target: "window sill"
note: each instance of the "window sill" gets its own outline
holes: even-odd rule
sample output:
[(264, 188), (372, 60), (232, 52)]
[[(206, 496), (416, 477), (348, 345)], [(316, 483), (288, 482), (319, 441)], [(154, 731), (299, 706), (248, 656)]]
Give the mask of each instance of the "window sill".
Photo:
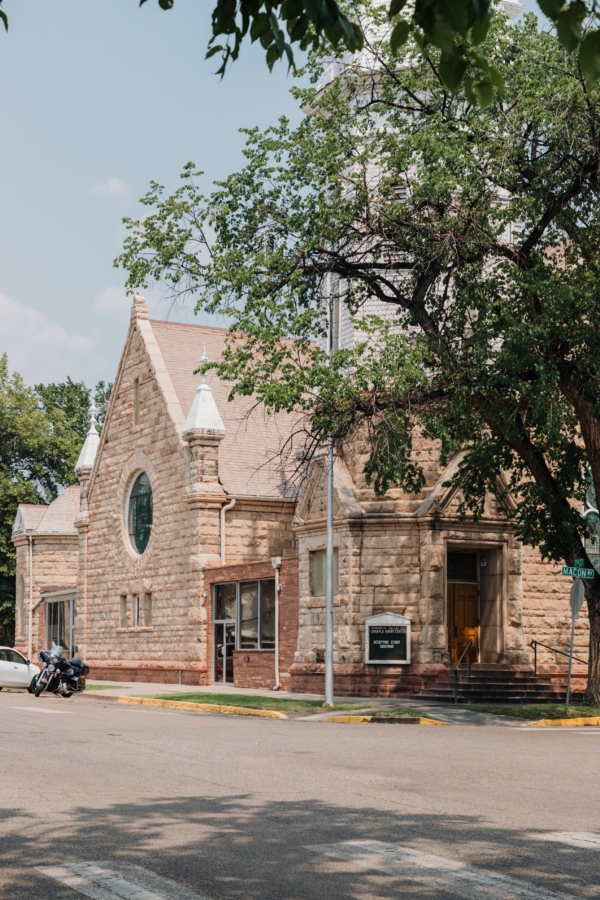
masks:
[(151, 626), (141, 626), (137, 627), (128, 627), (126, 628), (120, 627), (116, 629), (116, 633), (120, 634), (129, 633), (146, 633), (153, 632), (154, 628)]

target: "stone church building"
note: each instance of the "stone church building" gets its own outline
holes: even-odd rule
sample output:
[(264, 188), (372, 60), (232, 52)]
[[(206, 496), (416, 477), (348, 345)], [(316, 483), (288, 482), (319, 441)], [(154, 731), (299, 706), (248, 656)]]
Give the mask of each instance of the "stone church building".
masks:
[[(92, 423), (75, 470), (80, 481), (48, 506), (20, 505), (12, 535), (17, 550), (16, 647), (33, 658), (44, 648), (56, 642), (87, 660), (96, 679), (267, 687), (316, 692), (323, 691), (325, 636), (325, 460), (314, 459), (302, 484), (289, 482), (279, 451), (295, 428), (291, 416), (269, 416), (248, 397), (228, 401), (229, 388), (210, 373), (206, 379), (194, 374), (200, 358), (219, 359), (227, 336), (223, 329), (150, 320), (144, 299), (137, 296), (101, 437)], [(459, 522), (457, 490), (445, 486), (461, 462), (458, 454), (443, 468), (431, 442), (416, 448), (428, 479), (419, 496), (392, 490), (377, 498), (363, 478), (364, 450), (356, 440), (334, 466), (334, 649), (336, 694), (403, 694), (421, 691), (445, 674), (472, 640), (474, 664), (503, 671), (529, 671), (533, 658), (531, 641), (566, 650), (570, 635), (569, 580), (514, 538), (497, 498), (489, 496), (484, 516), (477, 522)], [(404, 659), (392, 658), (379, 641), (367, 639), (367, 628), (374, 634), (403, 633)], [(552, 649), (537, 647), (538, 671), (562, 671), (567, 660)], [(586, 658), (587, 626), (583, 617), (577, 628), (577, 656)]]

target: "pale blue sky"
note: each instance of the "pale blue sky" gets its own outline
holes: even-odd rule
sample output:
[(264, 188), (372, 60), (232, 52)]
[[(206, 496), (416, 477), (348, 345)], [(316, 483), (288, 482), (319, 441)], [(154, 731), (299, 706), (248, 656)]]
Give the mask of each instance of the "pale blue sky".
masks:
[[(283, 113), (300, 120), (284, 66), (270, 76), (260, 47), (249, 45), (222, 81), (214, 75), (215, 60), (204, 62), (212, 5), (211, 0), (180, 0), (166, 13), (152, 0), (140, 9), (135, 0), (8, 0), (3, 4), (10, 19), (9, 34), (0, 33), (0, 116), (3, 134), (0, 175), (0, 352), (8, 351), (10, 364), (29, 381), (65, 379), (67, 375), (90, 382), (113, 378), (126, 329), (128, 302), (123, 300), (123, 275), (111, 266), (121, 247), (124, 232), (121, 217), (134, 214), (151, 178), (173, 188), (183, 165), (193, 159), (206, 173), (206, 186), (238, 168), (242, 160), (243, 136), (238, 133), (240, 126), (267, 126)], [(159, 318), (168, 311), (159, 305), (153, 312)]]
[[(203, 61), (210, 29), (211, 0), (177, 0), (172, 11), (164, 12), (151, 0), (140, 9), (135, 0), (4, 0), (11, 27), (8, 34), (0, 33), (0, 118), (3, 127), (0, 178), (0, 353), (8, 351), (10, 367), (22, 373), (27, 382), (63, 380), (68, 376), (91, 383), (114, 376), (127, 326), (129, 301), (124, 298), (123, 275), (111, 266), (121, 247), (124, 234), (121, 217), (139, 212), (138, 202), (152, 178), (174, 189), (182, 166), (191, 159), (206, 172), (206, 191), (212, 181), (235, 171), (242, 162), (240, 127), (267, 126), (284, 113), (297, 122), (301, 116), (288, 92), (292, 82), (282, 64), (269, 74), (261, 47), (248, 45), (222, 81), (214, 76), (215, 61)], [(167, 314), (167, 307), (153, 297), (151, 311), (158, 318)]]

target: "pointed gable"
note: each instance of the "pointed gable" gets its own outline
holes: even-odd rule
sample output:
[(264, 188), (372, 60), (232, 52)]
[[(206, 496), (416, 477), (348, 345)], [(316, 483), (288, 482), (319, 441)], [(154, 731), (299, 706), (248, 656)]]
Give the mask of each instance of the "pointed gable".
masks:
[[(230, 384), (220, 381), (212, 372), (207, 377), (215, 406), (225, 430), (225, 436), (219, 447), (219, 475), (221, 483), (228, 494), (270, 497), (283, 497), (291, 495), (286, 484), (286, 473), (279, 457), (280, 451), (293, 432), (293, 418), (287, 414), (269, 415), (253, 398), (237, 397), (229, 402)], [(152, 331), (184, 417), (191, 413), (201, 377), (195, 373), (205, 344), (208, 359), (219, 360), (223, 353), (227, 331), (219, 328), (150, 320)], [(181, 432), (187, 426), (182, 421)]]

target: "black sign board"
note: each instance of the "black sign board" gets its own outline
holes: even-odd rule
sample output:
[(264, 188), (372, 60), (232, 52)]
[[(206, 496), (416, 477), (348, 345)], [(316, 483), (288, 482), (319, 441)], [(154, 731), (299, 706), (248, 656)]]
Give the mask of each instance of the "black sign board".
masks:
[(369, 625), (368, 630), (368, 658), (370, 662), (407, 662), (408, 651), (407, 644), (407, 625)]

